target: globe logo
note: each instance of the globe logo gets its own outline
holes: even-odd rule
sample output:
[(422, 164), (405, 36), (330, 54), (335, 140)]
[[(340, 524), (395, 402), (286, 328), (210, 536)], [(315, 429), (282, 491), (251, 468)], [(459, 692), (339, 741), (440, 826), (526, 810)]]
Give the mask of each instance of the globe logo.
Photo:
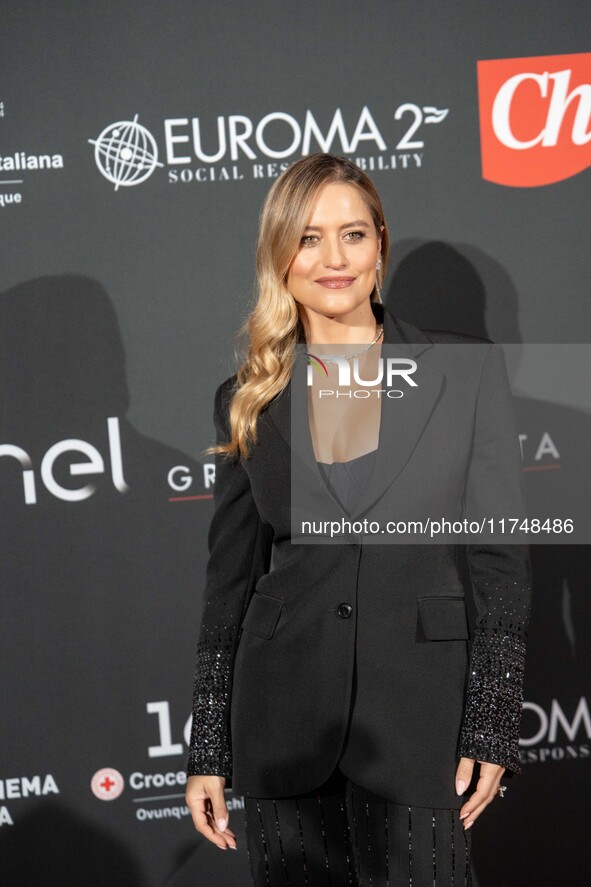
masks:
[(132, 121), (121, 121), (110, 125), (103, 130), (96, 140), (88, 139), (89, 143), (95, 146), (95, 161), (101, 173), (115, 185), (115, 192), (122, 186), (128, 187), (139, 184), (147, 179), (157, 166), (164, 166), (158, 160), (158, 150), (155, 140), (149, 131), (137, 122), (138, 118), (137, 113)]

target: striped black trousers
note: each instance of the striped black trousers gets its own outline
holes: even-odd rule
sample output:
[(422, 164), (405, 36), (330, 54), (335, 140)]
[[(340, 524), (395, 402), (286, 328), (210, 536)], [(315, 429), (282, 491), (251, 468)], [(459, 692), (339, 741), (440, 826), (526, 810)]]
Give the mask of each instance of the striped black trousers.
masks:
[(337, 767), (331, 776), (321, 787), (304, 795), (275, 799), (245, 798), (244, 812), (247, 849), (253, 883), (257, 887), (471, 887), (471, 831), (465, 831), (456, 810), (398, 805), (366, 790), (345, 777)]

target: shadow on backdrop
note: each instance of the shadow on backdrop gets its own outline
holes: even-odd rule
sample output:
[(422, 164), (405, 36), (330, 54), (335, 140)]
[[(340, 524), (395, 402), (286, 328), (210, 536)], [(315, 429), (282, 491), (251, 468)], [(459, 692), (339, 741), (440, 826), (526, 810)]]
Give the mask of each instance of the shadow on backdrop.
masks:
[[(200, 844), (189, 817), (174, 818), (167, 808), (184, 804), (184, 785), (132, 789), (128, 781), (131, 773), (185, 772), (187, 747), (182, 736), (191, 710), (191, 694), (211, 504), (207, 501), (172, 502), (168, 473), (180, 465), (177, 477), (193, 478), (187, 494), (204, 492), (203, 466), (184, 453), (142, 434), (126, 418), (129, 402), (124, 348), (113, 303), (99, 282), (76, 274), (29, 279), (0, 294), (0, 528), (4, 550), (0, 565), (0, 693), (3, 703), (0, 737), (3, 779), (51, 773), (60, 793), (3, 800), (15, 824), (0, 833), (1, 869), (12, 873), (11, 885), (59, 883), (31, 879), (44, 865), (65, 863), (78, 877), (61, 879), (60, 884), (160, 886), (173, 870), (179, 847)], [(127, 785), (120, 797), (105, 804), (90, 792), (91, 775), (107, 766), (121, 771)], [(163, 742), (158, 715), (147, 711), (148, 702), (168, 703), (173, 752), (158, 758), (148, 752)], [(98, 863), (110, 854), (121, 863), (120, 875), (106, 876), (108, 862)], [(141, 802), (143, 797), (176, 794), (174, 799)], [(166, 371), (166, 354), (161, 355), (163, 375)], [(211, 417), (204, 418), (213, 437)]]
[[(2, 869), (4, 884), (22, 887), (66, 887), (91, 883), (119, 887), (142, 887), (145, 883), (140, 870), (124, 840), (96, 826), (63, 804), (50, 801), (24, 816), (17, 827), (10, 829), (10, 855), (4, 853)], [(7, 841), (8, 835), (2, 834), (2, 844)]]

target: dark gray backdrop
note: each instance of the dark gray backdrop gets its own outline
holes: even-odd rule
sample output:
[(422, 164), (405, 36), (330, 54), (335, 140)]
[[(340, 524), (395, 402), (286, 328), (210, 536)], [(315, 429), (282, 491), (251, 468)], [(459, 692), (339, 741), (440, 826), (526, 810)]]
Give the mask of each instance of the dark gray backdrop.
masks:
[[(0, 311), (0, 464), (3, 553), (1, 571), (2, 728), (0, 738), (0, 849), (9, 884), (183, 885), (248, 884), (239, 799), (227, 792), (241, 853), (224, 855), (194, 833), (183, 802), (187, 723), (211, 509), (211, 460), (198, 456), (214, 437), (211, 416), (215, 386), (233, 370), (233, 340), (253, 292), (253, 254), (259, 208), (279, 163), (297, 159), (302, 147), (278, 159), (309, 112), (325, 135), (339, 108), (349, 142), (366, 106), (387, 148), (362, 139), (350, 156), (367, 164), (384, 200), (393, 238), (393, 259), (384, 298), (393, 313), (422, 326), (464, 330), (505, 342), (589, 342), (588, 171), (539, 187), (509, 187), (482, 180), (477, 61), (549, 57), (539, 70), (564, 71), (560, 56), (588, 52), (589, 12), (583, 2), (506, 4), (414, 2), (336, 3), (141, 2), (44, 3), (4, 1), (0, 34), (0, 217), (2, 252)], [(524, 773), (475, 827), (476, 877), (480, 885), (587, 884), (588, 850), (582, 847), (591, 729), (587, 701), (589, 669), (588, 547), (535, 546), (536, 591), (523, 730)], [(573, 455), (586, 417), (545, 399), (520, 403), (527, 483), (535, 496), (546, 484), (586, 477), (589, 469)], [(179, 163), (167, 158), (166, 123), (176, 136), (191, 135), (191, 120), (198, 117), (204, 153), (218, 148), (217, 119), (237, 115), (256, 126), (269, 114), (284, 115), (263, 128), (267, 157), (253, 134), (246, 141), (256, 155)], [(115, 800), (101, 801), (90, 790), (91, 776), (104, 767), (120, 771), (126, 787)], [(110, 182), (95, 162), (95, 142), (113, 170)], [(94, 474), (72, 475), (69, 465), (91, 460)], [(137, 185), (138, 146), (151, 173)], [(95, 484), (80, 501), (69, 501), (64, 491)], [(566, 116), (558, 147), (570, 138), (573, 117)], [(193, 154), (191, 141), (174, 143), (176, 156)], [(422, 147), (397, 147), (404, 136)]]

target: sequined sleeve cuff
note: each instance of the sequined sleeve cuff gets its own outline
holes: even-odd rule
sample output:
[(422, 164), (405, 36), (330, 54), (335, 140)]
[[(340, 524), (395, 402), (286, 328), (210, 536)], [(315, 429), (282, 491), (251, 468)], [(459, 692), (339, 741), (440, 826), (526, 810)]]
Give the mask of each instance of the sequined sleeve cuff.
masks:
[(523, 696), (522, 692), (527, 632), (523, 626), (515, 622), (506, 623), (501, 616), (481, 619), (475, 629), (472, 645), (468, 689), (459, 748), (459, 756), (497, 764), (516, 774), (521, 773), (518, 745)]
[(229, 697), (229, 678), (231, 671), (231, 659), (232, 637), (224, 638), (222, 629), (210, 633), (203, 624), (198, 647), (191, 735), (187, 771), (188, 775), (208, 774), (222, 776), (231, 781), (232, 769), (232, 756), (230, 732), (227, 722)]

